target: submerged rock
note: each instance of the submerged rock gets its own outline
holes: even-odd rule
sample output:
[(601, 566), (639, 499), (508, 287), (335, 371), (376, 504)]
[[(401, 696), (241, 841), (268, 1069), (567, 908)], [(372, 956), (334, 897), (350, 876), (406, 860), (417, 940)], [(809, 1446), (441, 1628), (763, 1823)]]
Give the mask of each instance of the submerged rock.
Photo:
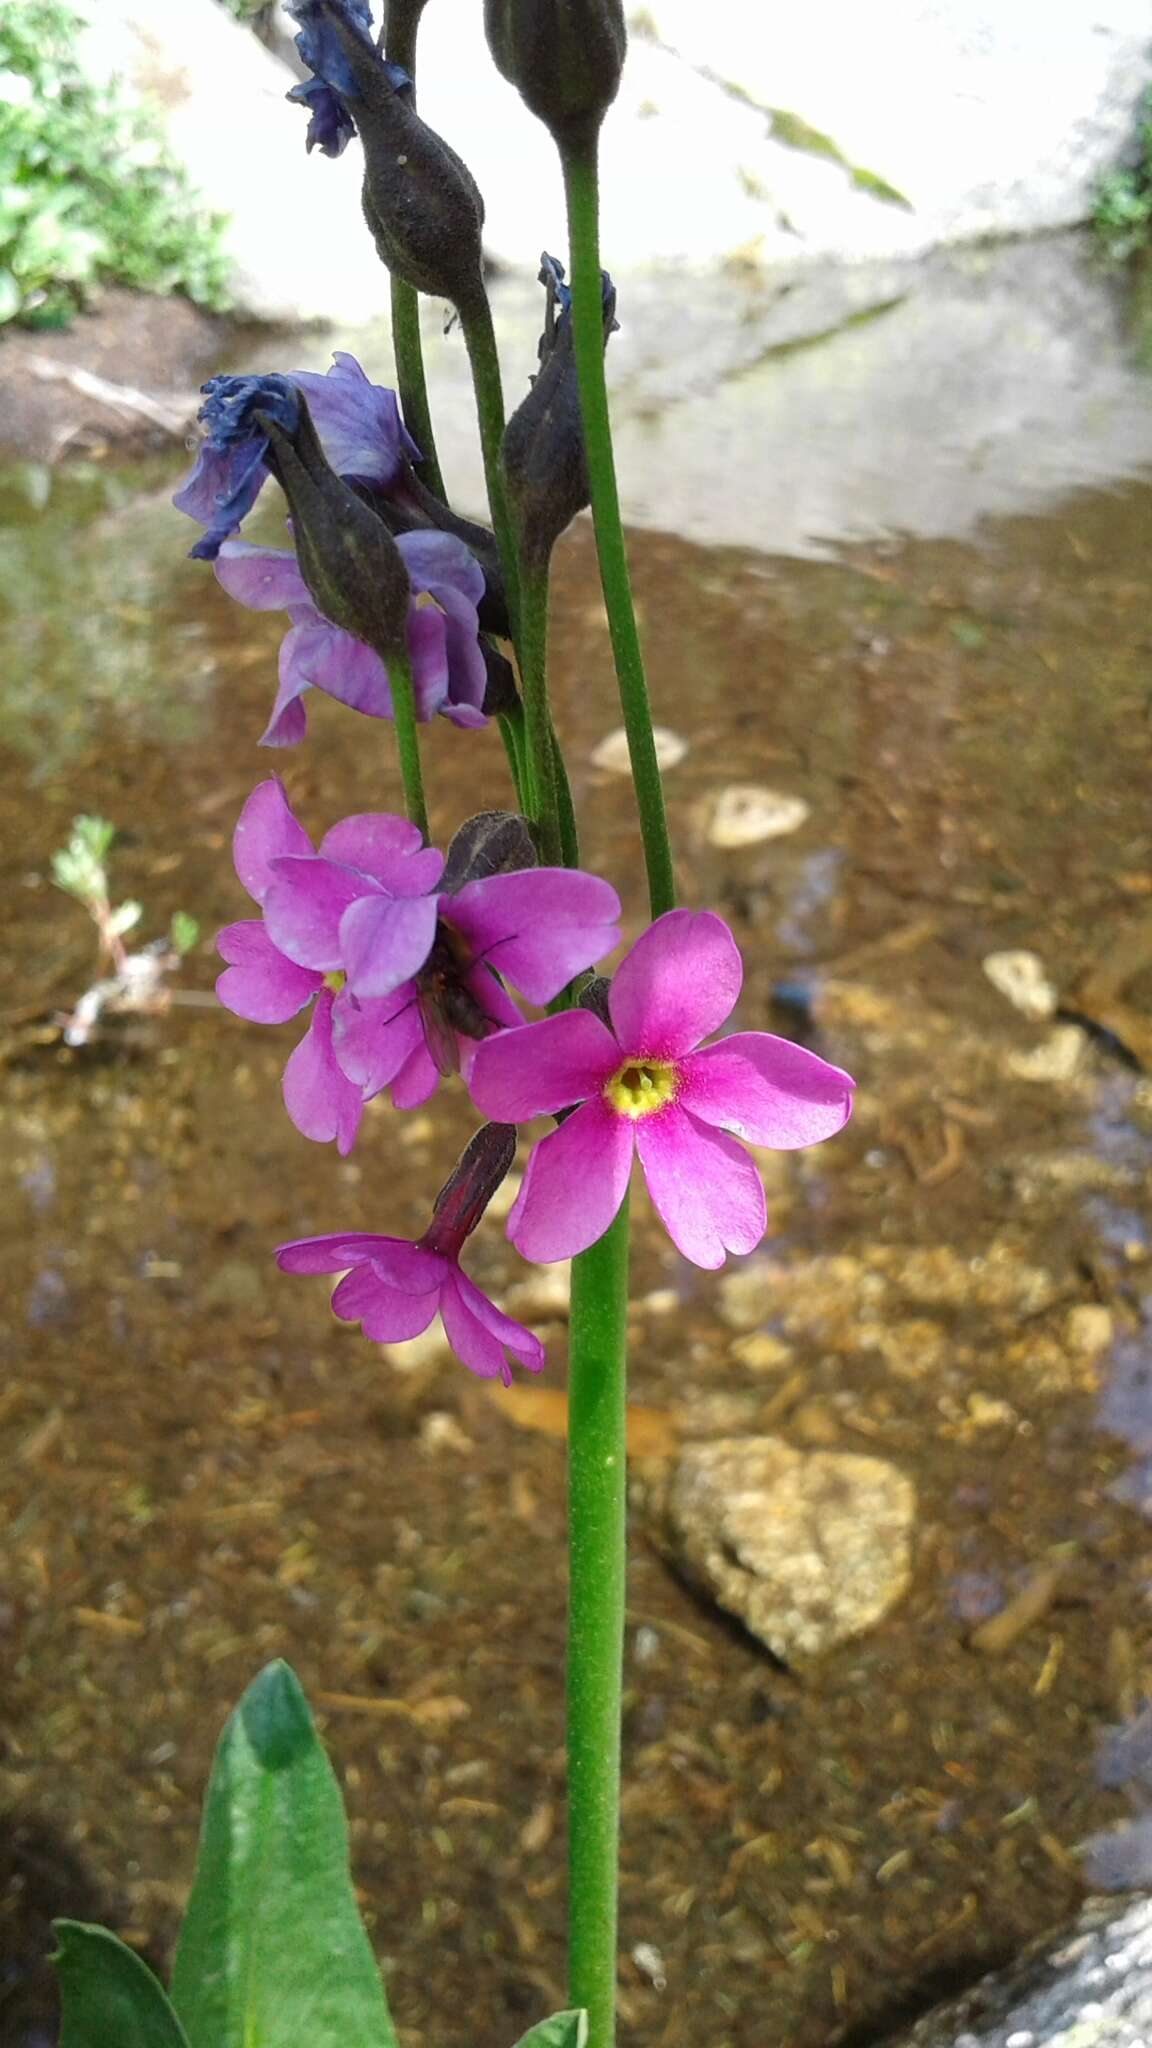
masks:
[[(631, 774), (631, 765), (626, 732), (622, 726), (604, 738), (593, 751), (591, 758), (593, 765), (608, 772), (626, 776)], [(652, 731), (658, 765), (663, 770), (676, 766), (688, 753), (688, 742), (679, 735), (667, 728), (656, 726)]]
[(1144, 1898), (1119, 1909), (1110, 1901), (1090, 1900), (1073, 1926), (1032, 1945), (1016, 1963), (981, 1980), (972, 1990), (927, 2014), (899, 2042), (899, 2048), (1037, 2048), (1141, 2048), (1145, 2048), (1152, 2026), (1152, 1901)]
[(909, 1584), (916, 1497), (912, 1482), (893, 1465), (877, 1457), (821, 1450), (805, 1453), (770, 1435), (685, 1443), (676, 1464), (641, 1485), (658, 1543), (680, 1571), (741, 1622), (786, 1664), (802, 1663), (873, 1627), (901, 1597)]
[(711, 844), (722, 849), (736, 849), (795, 832), (809, 817), (811, 807), (804, 799), (755, 785), (733, 784), (722, 790), (703, 807), (704, 834)]
[(995, 988), (1022, 1014), (1034, 1020), (1047, 1020), (1054, 1014), (1058, 1003), (1058, 994), (1040, 957), (1033, 952), (1021, 949), (994, 952), (985, 957), (983, 964), (984, 973)]

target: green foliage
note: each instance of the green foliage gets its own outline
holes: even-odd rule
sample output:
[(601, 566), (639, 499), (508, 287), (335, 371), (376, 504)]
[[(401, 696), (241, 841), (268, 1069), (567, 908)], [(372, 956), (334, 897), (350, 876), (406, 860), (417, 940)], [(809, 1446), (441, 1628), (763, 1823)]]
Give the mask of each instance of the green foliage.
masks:
[(198, 920), (185, 911), (179, 910), (173, 914), (170, 924), (169, 934), (173, 950), (183, 957), (189, 953), (197, 943), (200, 929)]
[(52, 870), (56, 885), (87, 906), (107, 899), (107, 858), (116, 833), (116, 827), (108, 821), (95, 816), (80, 815), (73, 819), (72, 834), (67, 846), (52, 855)]
[(203, 210), (181, 169), (168, 159), (156, 125), (117, 90), (96, 87), (80, 71), (75, 52), (81, 19), (66, 0), (3, 0), (0, 10), (0, 324), (18, 317), (38, 325), (64, 325), (98, 282), (114, 282), (157, 293), (180, 291), (208, 307), (224, 306), (226, 270), (219, 220)]
[(1108, 254), (1114, 261), (1124, 261), (1152, 241), (1152, 95), (1151, 91), (1145, 95), (1139, 132), (1139, 157), (1131, 166), (1114, 171), (1105, 177), (1098, 188), (1093, 219)]
[(60, 2048), (147, 2048), (188, 2048), (185, 2035), (163, 1989), (145, 1963), (107, 1930), (69, 1921), (57, 1921), (54, 1926), (60, 1945), (54, 1960), (61, 1987), (63, 2014)]
[(347, 1831), (339, 1788), (313, 1724), (304, 1693), (286, 1663), (268, 1665), (247, 1691), (223, 1732), (208, 1790), (198, 1865), (173, 1973), (172, 1996), (192, 2048), (394, 2048), (395, 2035), (378, 1971), (356, 1905), (348, 1867)]
[(588, 2036), (588, 2016), (583, 2010), (568, 2010), (554, 2015), (535, 2026), (516, 2044), (516, 2048), (586, 2048)]

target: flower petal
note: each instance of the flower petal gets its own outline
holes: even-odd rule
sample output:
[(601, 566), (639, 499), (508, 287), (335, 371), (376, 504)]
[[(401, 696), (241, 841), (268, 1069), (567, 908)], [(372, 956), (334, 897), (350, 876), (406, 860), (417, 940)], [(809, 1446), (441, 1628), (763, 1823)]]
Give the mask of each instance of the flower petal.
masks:
[(243, 806), (233, 837), (233, 856), (236, 872), (243, 886), (257, 903), (263, 904), (269, 887), (275, 878), (271, 863), (279, 857), (312, 855), (313, 849), (310, 837), (294, 816), (283, 785), (278, 777), (271, 777), (257, 785)]
[(228, 965), (216, 982), (217, 997), (229, 1011), (252, 1022), (280, 1024), (298, 1013), (324, 983), (322, 976), (287, 959), (272, 943), (261, 920), (246, 920), (226, 927), (217, 935), (217, 949)]
[(673, 1059), (689, 1051), (724, 1022), (738, 998), (744, 974), (739, 950), (726, 924), (716, 914), (682, 909), (665, 913), (639, 937), (612, 977), (609, 1005), (613, 1026), (624, 1051), (637, 1057)]
[(510, 1350), (519, 1363), (534, 1372), (544, 1364), (544, 1351), (539, 1339), (517, 1322), (503, 1314), (458, 1267), (450, 1271), (440, 1298), (440, 1310), (446, 1337), (461, 1363), (483, 1378), (500, 1378), (506, 1386), (512, 1384), (512, 1373), (506, 1354)]
[(549, 1002), (576, 973), (602, 959), (619, 941), (620, 902), (615, 890), (600, 878), (578, 871), (544, 868), (487, 877), (470, 882), (442, 906), (443, 914), (468, 940), (475, 956), (507, 978), (533, 1003)]
[(397, 1078), (408, 1061), (425, 1044), (414, 984), (407, 984), (387, 998), (369, 1001), (358, 1000), (345, 989), (336, 996), (333, 1009), (333, 1051), (345, 1075), (358, 1086), (366, 1102), (374, 1097)]
[(278, 659), (278, 689), (268, 723), (259, 741), (260, 746), (283, 747), (299, 744), (307, 733), (307, 713), (302, 700), (311, 685), (298, 666), (297, 655), (302, 643), (306, 644), (311, 628), (310, 623), (294, 623), (281, 642)]
[(735, 1140), (697, 1121), (676, 1103), (636, 1123), (636, 1143), (652, 1201), (677, 1248), (696, 1265), (712, 1270), (724, 1264), (726, 1252), (743, 1253), (753, 1250), (765, 1233), (767, 1217), (763, 1185), (753, 1161)]
[(484, 597), (485, 583), (483, 570), (467, 544), (456, 536), (442, 531), (422, 530), (399, 535), (396, 544), (403, 558), (414, 590), (430, 592), (441, 602), (445, 591), (453, 592), (463, 597), (475, 609)]
[(849, 1075), (804, 1048), (772, 1034), (753, 1032), (734, 1035), (681, 1061), (678, 1105), (708, 1125), (719, 1126), (752, 1143), (787, 1151), (820, 1142), (841, 1130), (851, 1115), (854, 1083)]
[(402, 817), (382, 812), (349, 816), (330, 829), (319, 845), (319, 855), (358, 869), (380, 882), (393, 895), (417, 895), (437, 886), (445, 859), (435, 848), (425, 847), (419, 827)]
[(415, 1108), (427, 1101), (435, 1094), (442, 1077), (423, 1036), (423, 1024), (421, 1042), (409, 1057), (391, 1085), (391, 1101), (397, 1110)]
[(339, 1282), (333, 1293), (331, 1307), (341, 1320), (361, 1322), (364, 1336), (376, 1342), (400, 1342), (421, 1334), (433, 1320), (440, 1303), (439, 1287), (418, 1295), (388, 1285), (374, 1264), (357, 1265)]
[(299, 617), (292, 636), (291, 670), (294, 677), (315, 687), (365, 716), (389, 719), (393, 715), (391, 687), (386, 666), (380, 656), (362, 642), (316, 613), (310, 617)]
[(366, 896), (387, 903), (378, 884), (358, 870), (315, 856), (307, 859), (287, 858), (277, 862), (275, 876), (265, 898), (265, 920), (274, 943), (291, 959), (326, 973), (344, 966), (341, 932), (342, 919), (350, 906)]
[(378, 1248), (392, 1242), (378, 1234), (359, 1233), (325, 1235), (288, 1242), (276, 1248), (275, 1258), (281, 1270), (296, 1274), (321, 1274), (345, 1271), (368, 1260)]
[(406, 627), (406, 639), (412, 674), (416, 716), (420, 722), (430, 721), (446, 704), (449, 684), (447, 624), (443, 613), (432, 603), (409, 605)]
[(608, 1028), (589, 1010), (561, 1010), (559, 1015), (484, 1039), (476, 1049), (468, 1082), (476, 1108), (499, 1124), (523, 1124), (531, 1116), (548, 1116), (597, 1094), (620, 1064), (620, 1049)]
[(311, 600), (295, 554), (291, 551), (267, 548), (231, 539), (223, 544), (215, 564), (216, 578), (227, 592), (248, 608), (259, 610), (288, 610), (300, 606), (311, 607)]
[(346, 1156), (355, 1143), (363, 1108), (361, 1092), (344, 1074), (334, 1058), (331, 1039), (332, 994), (327, 990), (320, 991), (309, 1029), (287, 1062), (283, 1077), (283, 1098), (291, 1120), (302, 1134), (320, 1143), (335, 1139), (340, 1156)]
[(333, 365), (326, 373), (290, 372), (291, 382), (303, 392), (328, 461), (338, 475), (376, 483), (386, 488), (394, 481), (404, 455), (419, 461), (419, 451), (402, 423), (395, 391), (372, 383), (355, 357), (345, 352), (335, 352)]
[(600, 1238), (616, 1216), (626, 1193), (631, 1169), (633, 1124), (611, 1112), (600, 1098), (586, 1103), (534, 1148), (508, 1223), (508, 1236), (525, 1258), (542, 1264), (578, 1254)]
[(341, 959), (352, 993), (361, 998), (388, 996), (417, 974), (427, 959), (436, 936), (437, 897), (392, 898), (381, 894), (364, 895), (346, 910), (340, 922)]

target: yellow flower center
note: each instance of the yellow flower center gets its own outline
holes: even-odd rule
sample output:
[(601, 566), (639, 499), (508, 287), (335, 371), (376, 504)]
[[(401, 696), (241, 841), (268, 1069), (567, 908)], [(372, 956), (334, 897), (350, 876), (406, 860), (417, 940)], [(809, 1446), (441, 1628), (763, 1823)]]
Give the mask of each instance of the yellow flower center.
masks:
[(633, 1121), (637, 1121), (661, 1109), (674, 1099), (678, 1090), (678, 1071), (672, 1063), (656, 1060), (629, 1060), (613, 1076), (604, 1088), (604, 1098), (612, 1109)]
[(324, 975), (324, 986), (335, 994), (341, 993), (346, 981), (346, 974), (341, 970), (334, 970)]

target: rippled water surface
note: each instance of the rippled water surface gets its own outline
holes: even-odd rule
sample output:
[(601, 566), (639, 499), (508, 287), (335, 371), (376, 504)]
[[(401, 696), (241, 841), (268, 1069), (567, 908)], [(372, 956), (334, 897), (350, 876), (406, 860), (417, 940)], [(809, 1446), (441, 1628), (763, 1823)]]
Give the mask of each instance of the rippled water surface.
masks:
[[(1071, 1912), (1083, 1888), (1079, 1844), (1141, 1812), (1141, 1711), (1152, 1685), (1152, 1236), (1152, 849), (1148, 575), (1152, 486), (1139, 478), (1070, 495), (1037, 481), (1033, 510), (982, 522), (967, 539), (879, 535), (821, 562), (737, 551), (648, 530), (635, 538), (635, 571), (660, 719), (689, 743), (667, 784), (685, 896), (731, 918), (749, 961), (740, 1023), (799, 1034), (860, 1077), (859, 1113), (842, 1141), (766, 1165), (774, 1230), (743, 1294), (682, 1264), (640, 1207), (634, 1275), (633, 1395), (667, 1437), (777, 1433), (796, 1446), (868, 1451), (913, 1477), (919, 1502), (912, 1587), (880, 1626), (799, 1674), (786, 1671), (677, 1582), (636, 1522), (630, 1593), (623, 1927), (625, 2039), (656, 2048), (813, 2044), (879, 2022)], [(12, 1818), (0, 1915), (0, 2042), (29, 2043), (43, 1996), (35, 1959), (49, 1912), (103, 1913), (161, 1961), (188, 1885), (204, 1774), (223, 1714), (267, 1657), (290, 1656), (315, 1701), (347, 1792), (361, 1895), (410, 2048), (497, 2048), (562, 1996), (563, 1449), (557, 1433), (565, 1334), (554, 1301), (539, 1301), (552, 1360), (542, 1400), (502, 1406), (442, 1356), (393, 1361), (329, 1319), (325, 1287), (278, 1276), (269, 1253), (280, 1238), (345, 1227), (413, 1231), (471, 1121), (458, 1089), (404, 1120), (378, 1107), (349, 1162), (298, 1137), (280, 1111), (276, 1082), (291, 1038), (192, 1001), (68, 1051), (51, 1025), (92, 979), (90, 929), (48, 874), (75, 811), (102, 812), (123, 829), (115, 877), (157, 930), (181, 907), (211, 931), (244, 911), (227, 850), (236, 812), (270, 760), (254, 746), (273, 692), (278, 623), (241, 612), (190, 562), (165, 464), (141, 472), (12, 470), (2, 496), (4, 954), (2, 1344), (0, 1803)], [(581, 526), (562, 548), (555, 593), (556, 704), (585, 828), (585, 859), (621, 883), (633, 931), (644, 915), (628, 786), (590, 763), (616, 718), (589, 532)], [(308, 748), (275, 761), (309, 822), (399, 802), (386, 734), (319, 699)], [(427, 746), (436, 832), (505, 792), (499, 741), (440, 728)], [(709, 842), (713, 801), (732, 782), (760, 784), (811, 806), (790, 836), (730, 851)], [(1054, 1017), (1025, 1017), (986, 977), (986, 956), (1023, 947), (1039, 955), (1058, 995)], [(472, 1270), (497, 1292), (525, 1278), (496, 1228), (477, 1238)], [(207, 936), (180, 977), (185, 997), (211, 990)], [(1007, 1609), (1024, 1617), (995, 1648), (976, 1647), (980, 1621)], [(632, 1956), (655, 1948), (665, 1989)]]

